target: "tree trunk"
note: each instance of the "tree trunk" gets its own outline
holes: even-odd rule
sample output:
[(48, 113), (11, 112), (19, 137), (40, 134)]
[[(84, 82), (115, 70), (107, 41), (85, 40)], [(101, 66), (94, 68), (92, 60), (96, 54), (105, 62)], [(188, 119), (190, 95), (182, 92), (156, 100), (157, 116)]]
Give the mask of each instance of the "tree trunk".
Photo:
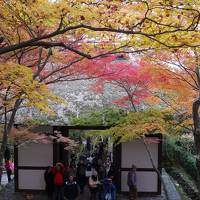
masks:
[(3, 166), (4, 168), (3, 163), (4, 153), (7, 145), (8, 137), (7, 131), (6, 126), (7, 128), (6, 121), (5, 119), (4, 132), (3, 130), (2, 144), (0, 150), (0, 167), (1, 165), (0, 170), (0, 185), (1, 183), (2, 176), (3, 170)]
[(3, 166), (4, 152), (5, 152), (8, 140), (8, 137), (10, 133), (14, 123), (14, 119), (17, 111), (22, 101), (21, 99), (17, 99), (15, 103), (14, 108), (10, 117), (8, 121), (7, 116), (7, 112), (5, 108), (5, 115), (4, 120), (5, 118), (4, 127), (2, 139), (2, 144), (0, 150), (0, 185), (1, 183), (2, 174), (3, 170)]
[[(166, 188), (164, 181), (160, 172), (155, 165), (153, 159), (151, 155), (151, 153), (143, 137), (142, 140), (148, 155), (152, 166), (156, 173), (157, 173), (158, 177), (161, 182), (163, 186), (164, 192), (165, 190), (166, 200), (169, 200), (169, 198)], [(134, 110), (135, 113), (137, 111), (135, 106), (134, 105), (132, 101), (132, 99), (130, 99), (130, 95), (129, 94), (129, 98), (132, 104), (132, 106)]]
[(163, 188), (165, 192), (166, 200), (169, 200), (169, 197), (167, 191), (166, 186), (164, 182), (163, 178), (160, 172), (155, 165), (150, 151), (144, 139), (144, 137), (142, 140), (144, 145), (149, 157), (151, 163), (153, 168), (156, 172), (163, 186)]
[(198, 172), (198, 182), (199, 198), (200, 196), (200, 120), (199, 113), (200, 101), (200, 97), (194, 101), (193, 104), (193, 108), (192, 110), (193, 114), (194, 130), (194, 143), (196, 151), (196, 165)]

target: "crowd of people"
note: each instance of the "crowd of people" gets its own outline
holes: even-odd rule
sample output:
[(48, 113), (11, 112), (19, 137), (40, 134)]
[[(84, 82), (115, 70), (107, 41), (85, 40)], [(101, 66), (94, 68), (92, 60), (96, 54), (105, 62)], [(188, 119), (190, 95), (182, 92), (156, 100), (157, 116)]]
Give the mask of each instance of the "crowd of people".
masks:
[[(112, 164), (110, 154), (105, 159), (105, 153), (102, 145), (100, 144), (97, 152), (92, 154), (90, 152), (92, 148), (88, 148), (88, 156), (81, 155), (78, 159), (74, 154), (71, 155), (70, 164), (64, 164), (60, 162), (56, 163), (55, 166), (48, 166), (44, 173), (44, 177), (46, 185), (46, 191), (49, 200), (73, 200), (80, 199), (82, 193), (90, 191), (90, 200), (116, 200), (116, 194), (117, 174), (116, 170)], [(129, 200), (137, 200), (137, 189), (136, 170), (136, 166), (132, 165), (130, 170), (127, 176), (127, 184), (129, 188)], [(7, 174), (8, 182), (12, 181), (11, 180), (11, 176), (14, 166), (11, 160), (10, 152), (8, 148), (7, 148), (4, 156), (5, 160), (5, 167)]]
[(103, 161), (102, 157), (94, 154), (87, 157), (80, 156), (77, 164), (73, 154), (71, 157), (71, 161), (69, 165), (68, 164), (56, 163), (56, 165), (52, 167), (48, 167), (45, 172), (44, 176), (46, 184), (46, 191), (49, 199), (58, 200), (65, 200), (63, 199), (72, 200), (76, 200), (80, 195), (84, 193), (86, 189), (86, 187), (89, 188), (90, 194), (90, 200), (116, 200), (116, 188), (115, 184), (116, 184), (115, 180), (116, 176), (114, 168), (109, 157)]

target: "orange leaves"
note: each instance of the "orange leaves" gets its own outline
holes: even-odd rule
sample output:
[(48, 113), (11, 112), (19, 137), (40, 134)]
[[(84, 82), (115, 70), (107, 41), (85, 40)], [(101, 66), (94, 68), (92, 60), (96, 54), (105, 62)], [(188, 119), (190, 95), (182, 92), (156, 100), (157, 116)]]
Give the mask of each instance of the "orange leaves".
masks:
[(189, 115), (191, 113), (192, 109), (191, 110), (193, 100), (196, 96), (198, 91), (198, 87), (197, 83), (195, 70), (196, 60), (194, 53), (192, 53), (192, 49), (189, 50), (183, 49), (172, 51), (173, 52), (167, 51), (157, 52), (157, 54), (152, 54), (147, 59), (151, 61), (154, 65), (148, 70), (151, 70), (152, 76), (153, 81), (152, 82), (151, 89), (154, 94), (157, 94), (157, 96), (166, 106), (170, 107), (173, 112), (181, 111), (180, 112), (186, 111)]

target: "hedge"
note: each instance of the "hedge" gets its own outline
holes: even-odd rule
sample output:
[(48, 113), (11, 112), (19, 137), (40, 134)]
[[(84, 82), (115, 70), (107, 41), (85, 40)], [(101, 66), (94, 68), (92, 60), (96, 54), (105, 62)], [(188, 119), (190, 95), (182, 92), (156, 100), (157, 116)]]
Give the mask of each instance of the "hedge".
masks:
[(181, 144), (177, 145), (176, 140), (172, 139), (173, 138), (166, 137), (164, 144), (163, 153), (164, 161), (174, 163), (180, 164), (191, 177), (197, 182), (198, 174), (198, 172), (196, 166), (196, 161), (195, 157), (191, 152), (187, 151), (186, 150)]

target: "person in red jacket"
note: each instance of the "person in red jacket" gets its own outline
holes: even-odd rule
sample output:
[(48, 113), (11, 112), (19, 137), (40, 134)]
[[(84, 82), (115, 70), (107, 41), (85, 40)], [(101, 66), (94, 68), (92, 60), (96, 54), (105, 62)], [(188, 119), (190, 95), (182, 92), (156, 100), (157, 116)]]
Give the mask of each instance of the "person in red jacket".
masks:
[(54, 175), (54, 200), (64, 200), (64, 165), (63, 167), (62, 163), (57, 163), (53, 168), (52, 170)]

